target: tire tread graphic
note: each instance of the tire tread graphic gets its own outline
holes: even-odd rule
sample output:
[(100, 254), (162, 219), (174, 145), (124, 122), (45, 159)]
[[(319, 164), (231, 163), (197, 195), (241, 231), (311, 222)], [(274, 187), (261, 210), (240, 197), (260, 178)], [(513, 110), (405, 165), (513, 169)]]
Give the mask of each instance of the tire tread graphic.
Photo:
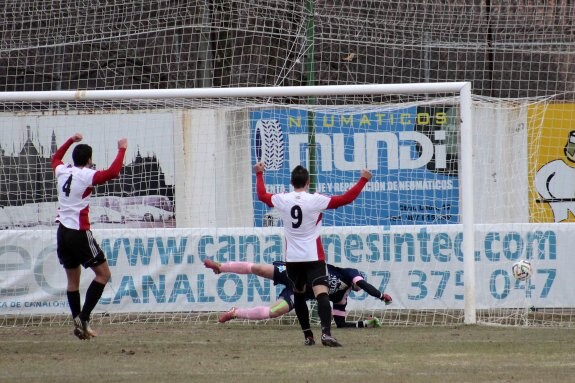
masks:
[(266, 170), (278, 170), (282, 168), (284, 157), (284, 143), (281, 125), (278, 120), (261, 120), (261, 127), (260, 134), (262, 142), (262, 156), (261, 161), (264, 162)]

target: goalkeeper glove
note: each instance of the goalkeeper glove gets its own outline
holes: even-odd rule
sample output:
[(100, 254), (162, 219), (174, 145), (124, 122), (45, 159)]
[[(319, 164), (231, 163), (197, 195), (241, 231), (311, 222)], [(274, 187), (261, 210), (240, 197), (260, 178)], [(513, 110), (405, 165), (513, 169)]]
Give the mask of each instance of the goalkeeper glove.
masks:
[(381, 300), (387, 305), (391, 304), (392, 302), (392, 297), (389, 295), (385, 293), (382, 293), (380, 299)]
[(373, 317), (366, 320), (364, 320), (364, 327), (369, 328), (380, 328), (382, 327), (381, 323), (379, 319), (375, 317)]

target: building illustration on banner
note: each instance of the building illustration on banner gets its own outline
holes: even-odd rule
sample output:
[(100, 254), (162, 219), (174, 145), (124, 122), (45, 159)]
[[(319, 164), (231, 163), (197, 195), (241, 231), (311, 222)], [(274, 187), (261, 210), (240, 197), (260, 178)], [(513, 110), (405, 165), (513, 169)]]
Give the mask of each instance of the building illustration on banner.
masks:
[[(57, 141), (56, 133), (52, 131), (49, 149), (45, 149), (33, 135), (28, 125), (25, 140), (20, 150), (16, 149), (16, 143), (11, 143), (12, 151), (8, 151), (5, 143), (0, 144), (0, 229), (31, 227), (42, 225), (53, 225), (57, 212), (57, 203), (56, 182), (51, 165), (51, 158), (57, 150)], [(141, 222), (166, 227), (175, 227), (174, 196), (174, 186), (166, 184), (165, 175), (159, 162), (154, 154), (142, 156), (139, 147), (136, 155), (123, 167), (119, 177), (107, 184), (98, 186), (93, 190), (90, 208), (90, 218), (97, 224), (124, 224), (128, 227), (139, 227)], [(94, 164), (95, 169), (101, 164)]]

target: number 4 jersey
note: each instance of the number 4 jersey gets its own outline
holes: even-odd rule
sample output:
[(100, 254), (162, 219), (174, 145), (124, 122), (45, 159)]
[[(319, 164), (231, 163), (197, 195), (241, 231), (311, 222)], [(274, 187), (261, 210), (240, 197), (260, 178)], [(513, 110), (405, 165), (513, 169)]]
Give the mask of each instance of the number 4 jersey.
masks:
[(96, 171), (85, 167), (81, 168), (66, 164), (62, 164), (56, 167), (55, 172), (57, 180), (57, 186), (59, 205), (58, 215), (57, 220), (67, 228), (79, 230), (87, 230), (90, 228), (89, 217), (89, 201), (92, 190), (92, 181)]
[(74, 142), (70, 137), (56, 152), (53, 157), (51, 163), (54, 170), (57, 181), (57, 188), (59, 205), (57, 221), (69, 229), (84, 230), (90, 230), (89, 211), (89, 199), (94, 185), (102, 184), (109, 180), (115, 178), (120, 174), (126, 149), (119, 147), (117, 155), (113, 162), (107, 170), (97, 171), (88, 167), (79, 167), (68, 164), (64, 164), (62, 160), (66, 152)]

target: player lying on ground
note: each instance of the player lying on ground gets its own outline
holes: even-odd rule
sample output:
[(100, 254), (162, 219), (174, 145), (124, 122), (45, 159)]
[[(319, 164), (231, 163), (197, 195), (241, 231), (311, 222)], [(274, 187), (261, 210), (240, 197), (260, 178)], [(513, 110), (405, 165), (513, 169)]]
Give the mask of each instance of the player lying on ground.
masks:
[[(248, 274), (254, 274), (267, 279), (273, 280), (274, 285), (282, 285), (286, 286), (281, 292), (277, 301), (270, 306), (261, 306), (245, 309), (233, 308), (219, 317), (219, 322), (223, 323), (233, 319), (263, 320), (273, 318), (277, 318), (293, 310), (293, 293), (292, 284), (287, 275), (284, 262), (274, 262), (273, 265), (267, 264), (258, 264), (247, 262), (240, 262), (218, 263), (206, 258), (203, 265), (213, 270), (215, 274), (225, 273)], [(346, 322), (346, 309), (348, 296), (352, 289), (356, 291), (364, 290), (370, 295), (382, 300), (387, 305), (392, 304), (392, 297), (382, 292), (367, 282), (363, 273), (353, 268), (340, 268), (327, 263), (330, 286), (329, 299), (334, 303), (332, 312), (337, 328), (348, 328), (381, 327), (380, 321), (376, 318), (354, 322)], [(310, 289), (308, 289), (308, 300), (314, 299)]]

